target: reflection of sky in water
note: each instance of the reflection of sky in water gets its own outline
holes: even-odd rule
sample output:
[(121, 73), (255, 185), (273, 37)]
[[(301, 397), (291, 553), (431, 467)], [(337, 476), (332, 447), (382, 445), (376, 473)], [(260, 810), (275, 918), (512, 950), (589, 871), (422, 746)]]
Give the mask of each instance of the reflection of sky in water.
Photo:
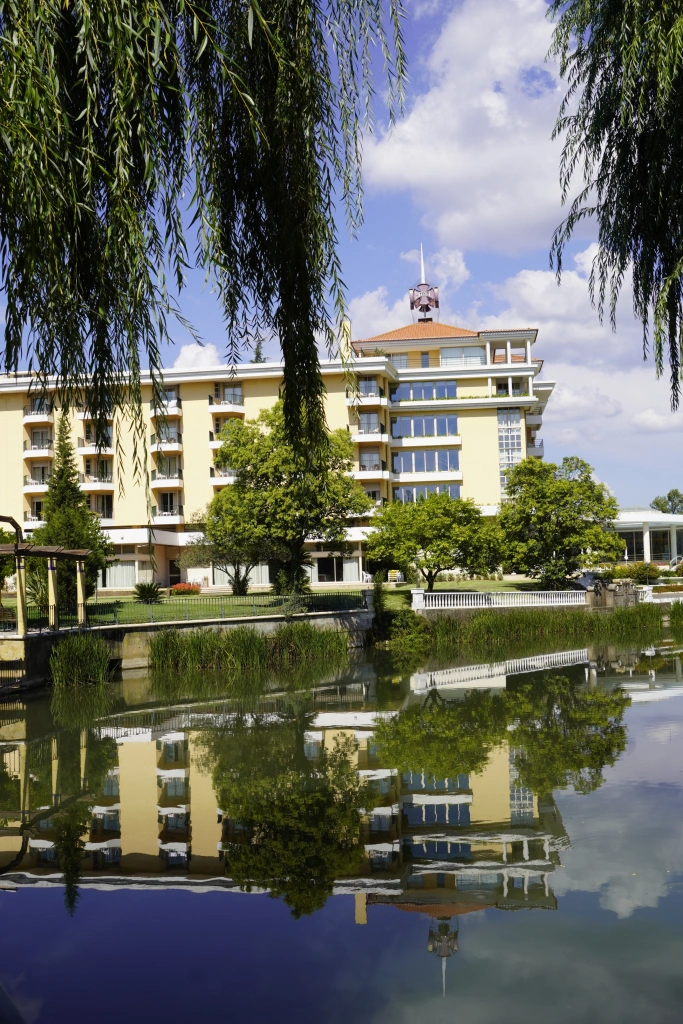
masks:
[(587, 797), (562, 791), (555, 797), (571, 842), (551, 880), (559, 911), (503, 912), (494, 908), (459, 917), (458, 952), (448, 960), (445, 999), (441, 996), (441, 963), (427, 952), (429, 918), (387, 906), (369, 906), (367, 926), (355, 925), (353, 896), (332, 897), (321, 912), (295, 921), (282, 903), (258, 894), (84, 890), (74, 919), (65, 917), (61, 890), (29, 887), (0, 895), (0, 979), (30, 1022), (60, 1022), (83, 1016), (102, 1022), (146, 1021), (159, 1017), (191, 1021), (370, 1021), (377, 1024), (412, 1022), (486, 1024), (557, 1021), (672, 1022), (680, 1020), (683, 991), (683, 881), (683, 698), (635, 706), (627, 712), (629, 747), (613, 768), (605, 769), (605, 785)]

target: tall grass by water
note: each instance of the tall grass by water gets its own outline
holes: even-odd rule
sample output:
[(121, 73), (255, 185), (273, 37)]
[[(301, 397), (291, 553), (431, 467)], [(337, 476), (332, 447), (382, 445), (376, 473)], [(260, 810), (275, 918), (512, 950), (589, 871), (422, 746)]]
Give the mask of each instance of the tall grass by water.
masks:
[[(389, 635), (389, 648), (397, 652), (431, 652), (442, 655), (463, 649), (484, 655), (503, 646), (509, 647), (523, 641), (554, 641), (561, 643), (627, 641), (637, 637), (655, 639), (662, 634), (662, 610), (656, 605), (641, 604), (633, 608), (620, 609), (607, 613), (590, 613), (577, 609), (522, 609), (501, 613), (486, 611), (468, 617), (442, 616), (429, 620), (407, 610), (394, 616)], [(683, 612), (680, 621), (683, 629)]]
[(347, 632), (320, 629), (304, 622), (281, 625), (274, 633), (263, 634), (248, 626), (225, 630), (214, 629), (192, 630), (163, 629), (150, 640), (149, 663), (152, 671), (167, 670), (178, 672), (197, 671), (256, 672), (305, 663), (324, 663), (332, 667), (347, 658)]
[(56, 687), (75, 687), (91, 684), (101, 684), (109, 681), (111, 653), (109, 646), (103, 638), (86, 633), (76, 633), (66, 637), (53, 648), (49, 661), (51, 677)]

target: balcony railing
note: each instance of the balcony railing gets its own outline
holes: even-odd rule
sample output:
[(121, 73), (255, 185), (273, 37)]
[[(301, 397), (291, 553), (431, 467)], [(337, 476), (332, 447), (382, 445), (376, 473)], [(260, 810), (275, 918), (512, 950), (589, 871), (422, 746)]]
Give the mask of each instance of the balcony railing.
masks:
[(386, 428), (380, 423), (368, 425), (360, 424), (357, 429), (351, 432), (361, 435), (380, 435), (385, 432)]
[(165, 472), (157, 470), (152, 470), (151, 475), (151, 480), (154, 481), (182, 480), (183, 476), (183, 472), (181, 468), (171, 472)]
[(544, 448), (544, 441), (541, 439), (537, 439), (527, 443), (527, 451), (539, 450)]
[(113, 483), (113, 475), (104, 473), (95, 475), (96, 474), (89, 474), (79, 473), (79, 482), (83, 484)]
[(242, 391), (226, 391), (222, 398), (216, 398), (210, 394), (208, 397), (209, 406), (236, 405), (242, 406), (244, 402)]
[(38, 485), (44, 486), (48, 484), (52, 474), (51, 473), (44, 476), (35, 477), (32, 475), (24, 475), (24, 487)]
[(47, 439), (38, 441), (23, 441), (23, 451), (46, 451), (52, 449), (53, 445), (53, 441), (52, 437)]
[(210, 477), (224, 478), (231, 477), (235, 476), (234, 470), (228, 468), (224, 468), (210, 467)]
[[(95, 437), (77, 438), (77, 448), (95, 448), (97, 444)], [(113, 443), (112, 435), (106, 435), (104, 441), (103, 448), (111, 448)]]
[(101, 519), (114, 519), (113, 508), (113, 504), (111, 507), (103, 508), (91, 508), (90, 511)]
[(357, 392), (350, 388), (346, 388), (346, 398), (352, 398), (358, 396), (362, 398), (383, 398), (385, 393), (383, 388), (375, 384), (365, 384), (361, 382), (359, 385)]
[(384, 472), (387, 468), (387, 463), (383, 460), (378, 460), (371, 462), (361, 462), (359, 465), (359, 471), (363, 472), (370, 471), (376, 472), (380, 471)]
[(23, 416), (25, 417), (34, 415), (39, 416), (50, 415), (53, 411), (47, 403), (38, 403), (28, 406), (23, 406)]
[(36, 524), (44, 522), (41, 516), (31, 513), (24, 511), (23, 518), (24, 523), (32, 523)]
[(179, 432), (170, 431), (168, 432), (151, 435), (151, 445), (153, 446), (159, 444), (182, 444), (182, 434)]
[(156, 506), (152, 506), (152, 518), (175, 517), (183, 517), (183, 504), (177, 504), (177, 505), (159, 508)]

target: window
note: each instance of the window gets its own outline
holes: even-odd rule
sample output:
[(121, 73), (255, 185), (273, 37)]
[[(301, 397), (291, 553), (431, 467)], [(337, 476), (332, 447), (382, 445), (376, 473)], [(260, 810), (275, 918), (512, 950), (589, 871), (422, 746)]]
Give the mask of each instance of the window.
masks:
[(498, 429), (500, 480), (501, 490), (505, 491), (507, 482), (506, 471), (521, 461), (522, 455), (521, 423), (520, 410), (512, 408), (500, 408), (498, 412)]
[(377, 471), (381, 469), (381, 464), (378, 450), (371, 450), (361, 450), (359, 462), (361, 471)]
[(486, 349), (482, 346), (465, 346), (463, 347), (441, 348), (441, 367), (470, 367), (484, 365), (486, 364)]
[(670, 534), (669, 530), (650, 530), (651, 556), (652, 562), (668, 562), (671, 560), (670, 539)]
[(429, 368), (430, 363), (430, 359), (429, 352), (421, 352), (421, 368)]
[(457, 381), (432, 382), (405, 382), (390, 387), (390, 397), (392, 402), (412, 401), (423, 401), (453, 399), (457, 398)]
[(31, 503), (31, 512), (32, 518), (38, 520), (42, 520), (42, 514), (43, 504), (42, 500), (33, 500)]
[[(628, 556), (628, 561), (644, 561), (644, 555), (643, 530), (629, 531), (625, 532), (619, 531), (619, 535), (624, 544), (624, 550), (621, 557), (623, 558), (626, 553)], [(679, 548), (681, 547), (679, 541)]]
[(377, 386), (377, 381), (375, 377), (362, 377), (359, 382), (359, 392), (361, 396), (370, 397), (375, 397), (379, 394), (379, 390)]
[(103, 793), (104, 796), (119, 796), (119, 780), (117, 775), (110, 775), (105, 778)]
[(186, 794), (186, 780), (184, 777), (170, 778), (165, 779), (160, 776), (159, 783), (161, 789), (162, 787), (166, 798), (184, 798)]
[(458, 432), (457, 425), (457, 415), (442, 415), (440, 416), (410, 416), (392, 417), (391, 422), (391, 434), (393, 438), (410, 437), (456, 436)]
[(39, 430), (41, 429), (31, 431), (31, 444), (34, 449), (48, 449), (51, 444), (51, 438), (48, 430)]
[(430, 493), (448, 493), (450, 497), (456, 499), (460, 497), (460, 485), (456, 484), (440, 485), (433, 485), (410, 486), (401, 486), (393, 489), (393, 500), (405, 503), (411, 503), (426, 497)]
[(408, 369), (408, 354), (395, 354), (390, 357), (391, 362), (396, 369)]
[(361, 412), (359, 416), (360, 425), (358, 430), (362, 434), (376, 434), (381, 433), (381, 429), (377, 412), (367, 413), (363, 413)]
[(448, 472), (457, 471), (459, 467), (459, 454), (457, 449), (428, 449), (426, 450), (405, 450), (393, 453), (392, 469), (394, 473), (411, 473)]
[(100, 518), (109, 519), (113, 518), (113, 498), (111, 494), (97, 494), (90, 496), (90, 507)]

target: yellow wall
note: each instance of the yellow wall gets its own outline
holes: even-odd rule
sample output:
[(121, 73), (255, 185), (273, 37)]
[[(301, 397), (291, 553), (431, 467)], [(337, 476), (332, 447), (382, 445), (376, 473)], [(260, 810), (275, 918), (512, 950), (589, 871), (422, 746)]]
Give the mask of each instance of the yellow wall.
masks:
[(465, 409), (458, 413), (458, 428), (462, 441), (460, 460), (460, 466), (463, 476), (461, 494), (462, 498), (472, 498), (481, 505), (496, 504), (500, 501), (500, 476), (498, 442), (498, 425), (496, 408)]

